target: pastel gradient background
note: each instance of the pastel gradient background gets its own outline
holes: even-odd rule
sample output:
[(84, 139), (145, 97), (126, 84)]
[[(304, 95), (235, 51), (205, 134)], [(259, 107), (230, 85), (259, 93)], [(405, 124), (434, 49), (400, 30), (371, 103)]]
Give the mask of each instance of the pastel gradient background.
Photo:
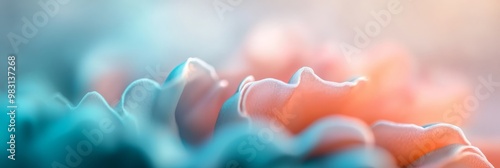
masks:
[[(388, 9), (389, 0), (372, 1), (362, 0), (243, 0), (236, 1), (216, 0), (177, 0), (167, 1), (153, 0), (131, 1), (107, 0), (69, 0), (67, 4), (59, 6), (58, 10), (43, 27), (37, 27), (37, 32), (15, 51), (7, 36), (11, 32), (22, 35), (23, 17), (31, 19), (35, 13), (43, 10), (36, 0), (0, 0), (0, 59), (14, 53), (18, 59), (18, 88), (20, 96), (35, 97), (59, 92), (75, 105), (87, 92), (96, 90), (112, 105), (116, 105), (124, 89), (132, 82), (140, 78), (148, 78), (161, 83), (176, 66), (191, 57), (197, 57), (212, 65), (219, 74), (232, 76), (224, 72), (238, 71), (242, 56), (247, 52), (254, 52), (256, 62), (265, 64), (261, 70), (271, 72), (286, 66), (288, 58), (295, 53), (323, 47), (336, 53), (342, 58), (357, 60), (370, 60), (369, 55), (346, 56), (342, 51), (342, 44), (355, 45), (358, 28), (364, 31), (367, 24), (376, 20), (372, 13)], [(358, 47), (362, 53), (389, 41), (405, 50), (420, 73), (426, 74), (435, 69), (453, 72), (465, 79), (472, 90), (482, 83), (477, 78), (491, 76), (494, 81), (500, 81), (500, 1), (492, 0), (471, 1), (459, 0), (399, 0), (400, 12), (392, 14), (386, 26), (382, 26), (376, 35), (368, 38), (367, 47)], [(452, 123), (460, 126), (473, 144), (478, 146), (495, 166), (500, 166), (500, 91), (498, 86), (487, 99), (479, 101), (479, 107), (460, 123)], [(1, 74), (0, 100), (4, 102), (6, 90), (5, 84), (6, 72)], [(259, 80), (267, 76), (254, 74)], [(450, 84), (447, 78), (442, 78), (444, 84)], [(287, 80), (293, 74), (285, 74)], [(2, 115), (2, 123), (8, 120)], [(243, 80), (239, 78), (229, 84)]]

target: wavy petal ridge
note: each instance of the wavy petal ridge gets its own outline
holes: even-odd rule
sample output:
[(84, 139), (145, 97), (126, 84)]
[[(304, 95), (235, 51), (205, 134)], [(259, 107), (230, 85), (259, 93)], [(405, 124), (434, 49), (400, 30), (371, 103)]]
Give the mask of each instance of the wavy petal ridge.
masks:
[[(382, 147), (392, 153), (398, 162), (398, 166), (407, 166), (415, 164), (420, 165), (420, 162), (434, 162), (425, 160), (425, 155), (433, 155), (436, 159), (449, 160), (445, 157), (461, 158), (460, 152), (474, 151), (483, 158), (483, 163), (488, 163), (483, 154), (471, 147), (470, 142), (465, 137), (462, 130), (454, 125), (446, 124), (434, 124), (422, 127), (411, 124), (399, 124), (386, 121), (382, 121), (373, 125), (372, 128), (377, 145)], [(458, 149), (450, 146), (456, 146), (459, 145)], [(459, 147), (464, 146), (465, 148)]]
[(476, 147), (464, 145), (454, 144), (455, 145), (450, 145), (429, 153), (415, 161), (411, 166), (416, 167), (422, 167), (426, 168), (439, 167), (447, 168), (460, 167), (469, 167), (488, 168), (493, 167), (487, 160), (483, 153)]
[[(60, 140), (66, 140), (69, 134), (81, 136), (79, 130), (88, 129), (99, 119), (108, 117), (118, 122), (120, 127), (117, 135), (110, 140), (106, 140), (108, 144), (121, 144), (130, 138), (143, 143), (134, 145), (159, 167), (199, 167), (203, 164), (213, 167), (227, 166), (226, 159), (235, 159), (244, 165), (258, 166), (281, 165), (290, 167), (306, 165), (351, 166), (389, 167), (404, 166), (435, 167), (455, 167), (458, 163), (476, 167), (492, 167), (481, 152), (470, 144), (458, 127), (447, 124), (435, 124), (422, 127), (406, 124), (399, 124), (383, 121), (370, 127), (364, 119), (350, 113), (344, 105), (348, 104), (353, 105), (350, 99), (365, 91), (368, 80), (363, 77), (340, 83), (323, 80), (310, 68), (305, 67), (298, 70), (287, 83), (274, 79), (255, 80), (252, 76), (245, 78), (240, 84), (235, 94), (225, 102), (225, 93), (229, 90), (227, 81), (219, 79), (213, 68), (199, 59), (190, 58), (172, 71), (163, 84), (147, 79), (140, 79), (131, 83), (123, 93), (120, 103), (113, 109), (98, 92), (91, 92), (84, 96), (78, 105), (74, 106), (62, 96), (56, 95), (53, 99), (59, 108), (72, 113), (60, 116), (65, 120), (52, 125), (51, 135), (46, 137), (39, 143), (46, 146)], [(253, 148), (257, 153), (256, 160), (248, 164), (249, 152)], [(201, 161), (194, 166), (190, 158)], [(152, 135), (146, 142), (140, 137)], [(129, 127), (135, 134), (128, 136)], [(259, 142), (262, 146), (255, 146), (254, 142)], [(171, 156), (167, 160), (160, 156)], [(38, 151), (46, 151), (45, 147)], [(63, 154), (67, 151), (57, 151)]]
[[(323, 80), (317, 76), (311, 68), (306, 67), (299, 70), (294, 74), (289, 83), (285, 83), (281, 81), (273, 79), (268, 79), (252, 82), (247, 82), (239, 93), (239, 112), (244, 116), (248, 116), (253, 119), (262, 120), (278, 120), (294, 133), (298, 133), (306, 127), (321, 117), (339, 113), (338, 109), (346, 100), (352, 90), (358, 88), (360, 84), (367, 80), (362, 77), (351, 81), (340, 83), (332, 82)], [(293, 120), (294, 122), (289, 121), (296, 117), (300, 117), (300, 120)], [(309, 110), (308, 116), (301, 113)]]
[[(213, 67), (212, 67), (205, 62), (197, 58), (189, 58), (187, 61), (174, 68), (165, 81), (162, 86), (152, 80), (146, 79), (137, 80), (130, 85), (126, 90), (122, 98), (122, 106), (123, 110), (134, 114), (136, 118), (146, 118), (145, 122), (154, 120), (167, 125), (174, 132), (178, 133), (181, 138), (189, 144), (193, 145), (199, 143), (204, 140), (212, 134), (218, 113), (225, 99), (224, 94), (226, 92), (227, 82), (219, 79)], [(153, 112), (150, 114), (138, 114), (142, 112)], [(133, 108), (130, 106), (137, 106)]]

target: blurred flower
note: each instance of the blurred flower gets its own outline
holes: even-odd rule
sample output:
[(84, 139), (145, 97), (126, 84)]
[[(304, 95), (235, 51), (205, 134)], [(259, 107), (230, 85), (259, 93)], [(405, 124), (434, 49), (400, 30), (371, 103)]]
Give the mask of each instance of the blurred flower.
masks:
[[(117, 104), (107, 102), (105, 98), (117, 98), (116, 90), (125, 85), (126, 73), (111, 71), (98, 78), (103, 83), (91, 81), (92, 87), (102, 90), (117, 82), (117, 88), (112, 88), (110, 92), (90, 92), (75, 106), (59, 94), (43, 103), (32, 101), (32, 111), (21, 113), (19, 118), (20, 128), (19, 138), (23, 147), (19, 158), (36, 162), (15, 163), (25, 167), (44, 165), (55, 167), (371, 167), (381, 168), (402, 167), (493, 167), (479, 149), (471, 145), (458, 127), (448, 124), (434, 124), (421, 127), (417, 125), (440, 122), (450, 122), (444, 112), (449, 104), (463, 98), (468, 92), (467, 85), (458, 77), (451, 81), (442, 81), (440, 77), (415, 78), (408, 54), (400, 48), (392, 45), (380, 47), (366, 53), (365, 58), (349, 63), (327, 48), (313, 49), (299, 27), (285, 31), (272, 25), (257, 30), (249, 39), (243, 50), (243, 60), (229, 63), (238, 67), (217, 74), (215, 69), (200, 59), (192, 58), (176, 67), (161, 84), (150, 79), (139, 79), (127, 86)], [(269, 39), (272, 46), (260, 44)], [(281, 82), (290, 76), (289, 83)], [(347, 81), (339, 83), (332, 81)]]
[[(314, 52), (307, 41), (302, 38), (303, 33), (287, 27), (273, 24), (267, 24), (258, 28), (252, 33), (243, 47), (245, 52), (241, 53), (240, 59), (245, 61), (231, 61), (236, 63), (235, 67), (244, 67), (224, 74), (229, 81), (242, 78), (246, 74), (256, 74), (256, 77), (251, 76), (244, 79), (235, 95), (226, 102), (219, 115), (219, 120), (226, 121), (242, 120), (240, 116), (255, 121), (276, 122), (283, 125), (293, 134), (299, 134), (321, 119), (333, 115), (344, 115), (354, 117), (362, 120), (369, 125), (381, 120), (421, 125), (441, 122), (462, 125), (462, 121), (453, 119), (463, 114), (450, 115), (451, 104), (455, 102), (462, 102), (469, 92), (469, 87), (466, 81), (458, 75), (441, 71), (432, 71), (426, 74), (418, 75), (408, 53), (401, 48), (393, 44), (383, 44), (365, 52), (352, 62), (348, 62), (337, 52), (328, 48), (320, 48), (318, 52)], [(398, 161), (398, 166), (416, 166), (445, 167), (461, 161), (481, 167), (491, 166), (484, 155), (476, 148), (472, 147), (467, 140), (456, 147), (454, 143), (431, 144), (438, 147), (433, 147), (417, 154), (407, 151), (403, 154), (389, 150), (398, 145), (391, 145), (394, 141), (387, 141), (382, 137), (375, 135), (378, 139), (391, 144), (376, 143), (392, 152)], [(301, 65), (307, 65), (318, 71), (318, 75), (310, 68), (303, 68), (294, 74), (288, 83), (283, 83), (286, 75)], [(407, 135), (404, 131), (395, 131), (393, 137), (410, 139), (414, 134)], [(266, 43), (280, 47), (273, 48), (268, 45), (254, 44), (260, 42), (258, 38), (267, 39)], [(411, 143), (401, 141), (401, 145), (410, 150), (414, 148)], [(347, 80), (357, 76), (362, 76), (341, 84), (329, 81)], [(461, 134), (461, 130), (456, 127), (452, 127), (455, 131), (448, 134)], [(429, 141), (435, 135), (427, 135), (421, 142)], [(266, 79), (254, 81), (266, 77), (262, 74), (278, 79)], [(471, 150), (475, 155), (469, 155)]]
[[(316, 76), (310, 68), (302, 68), (290, 79), (291, 85), (272, 79), (254, 81), (250, 76), (241, 83), (236, 94), (223, 104), (226, 99), (223, 95), (229, 91), (227, 82), (219, 78), (212, 67), (199, 59), (191, 58), (173, 70), (162, 85), (148, 79), (141, 79), (130, 84), (124, 92), (120, 102), (114, 107), (110, 106), (98, 92), (92, 92), (86, 95), (78, 105), (74, 106), (61, 96), (57, 96), (46, 105), (37, 109), (37, 117), (22, 115), (20, 119), (22, 144), (32, 148), (24, 148), (23, 152), (31, 155), (20, 155), (22, 159), (33, 160), (32, 155), (38, 156), (35, 162), (21, 163), (25, 166), (34, 166), (33, 163), (58, 167), (107, 167), (111, 166), (130, 167), (218, 167), (230, 165), (237, 165), (245, 167), (295, 166), (314, 167), (320, 166), (337, 167), (360, 167), (365, 166), (385, 168), (411, 166), (432, 166), (452, 167), (456, 164), (465, 164), (483, 167), (492, 167), (482, 153), (468, 142), (458, 128), (450, 125), (440, 124), (423, 129), (413, 125), (395, 124), (388, 122), (381, 122), (370, 128), (363, 120), (343, 115), (318, 115), (313, 113), (319, 109), (334, 109), (340, 103), (339, 99), (346, 95), (354, 94), (357, 87), (371, 81), (361, 78), (343, 83), (338, 83), (325, 81)], [(412, 150), (423, 145), (416, 155)], [(442, 137), (441, 141), (429, 141), (436, 137)], [(314, 107), (315, 103), (320, 103), (321, 108)], [(52, 155), (43, 155), (49, 150)], [(444, 135), (436, 136), (436, 132)], [(422, 140), (412, 141), (416, 138)]]
[[(272, 78), (285, 81), (298, 69), (305, 66), (311, 67), (319, 76), (328, 81), (344, 81), (359, 77), (365, 77), (369, 82), (363, 82), (362, 86), (356, 86), (353, 93), (337, 95), (338, 104), (334, 105), (331, 98), (324, 100), (329, 102), (317, 101), (317, 97), (328, 96), (328, 87), (323, 90), (319, 89), (312, 91), (310, 86), (304, 86), (302, 90), (298, 89), (290, 92), (309, 92), (311, 97), (300, 98), (299, 102), (314, 101), (308, 111), (314, 115), (303, 121), (310, 123), (322, 116), (334, 114), (342, 114), (357, 117), (370, 124), (380, 120), (386, 120), (398, 122), (411, 123), (421, 125), (436, 122), (455, 122), (452, 116), (445, 115), (451, 104), (455, 102), (462, 102), (469, 92), (468, 83), (461, 76), (443, 71), (431, 71), (425, 74), (417, 74), (417, 68), (413, 64), (409, 53), (393, 43), (380, 44), (356, 57), (352, 62), (348, 62), (333, 46), (325, 45), (315, 49), (311, 46), (301, 29), (288, 25), (270, 24), (264, 24), (253, 31), (249, 36), (239, 60), (231, 60), (232, 69), (221, 69), (222, 77), (230, 81), (230, 87), (235, 88), (236, 81), (240, 81), (248, 75), (252, 75), (255, 79)], [(288, 97), (270, 93), (266, 95), (277, 97), (275, 99), (264, 96), (258, 101), (288, 101)], [(273, 81), (267, 81), (258, 83), (257, 89), (249, 89), (249, 92), (267, 92), (262, 83), (268, 83)], [(253, 43), (262, 43), (255, 38), (263, 38), (274, 47)], [(263, 114), (271, 108), (260, 107)], [(284, 85), (273, 82), (279, 87)], [(300, 74), (294, 74), (299, 78)], [(273, 100), (262, 100), (268, 98)], [(459, 125), (463, 123), (453, 123)]]
[(405, 124), (400, 124), (389, 122), (381, 122), (374, 125), (372, 128), (374, 132), (376, 144), (392, 153), (397, 161), (399, 166), (408, 167), (441, 167), (445, 168), (450, 167), (493, 167), (487, 160), (483, 153), (477, 148), (471, 145), (469, 141), (465, 137), (461, 129), (455, 126), (447, 124), (434, 124), (421, 127), (415, 125)]
[[(226, 103), (219, 114), (219, 121), (238, 121), (241, 116), (248, 118), (257, 125), (264, 123), (282, 125), (292, 134), (303, 136), (324, 118), (339, 114), (345, 104), (350, 104), (349, 99), (356, 99), (357, 95), (361, 93), (359, 87), (363, 87), (372, 81), (361, 78), (342, 83), (329, 82), (321, 79), (309, 68), (302, 68), (292, 77), (289, 84), (273, 79), (266, 79), (259, 81), (252, 81), (249, 77), (241, 84), (238, 92), (235, 96)], [(341, 131), (329, 130), (319, 135), (328, 139), (318, 141), (319, 151), (312, 151), (312, 153), (326, 154), (337, 151), (339, 148), (344, 149), (355, 142), (365, 142), (355, 138), (332, 146), (329, 142), (334, 142), (328, 138), (336, 139), (351, 138), (362, 135), (368, 142), (372, 142), (383, 151), (387, 150), (394, 158), (388, 159), (383, 163), (389, 163), (393, 160), (397, 160), (397, 164), (392, 165), (392, 167), (436, 167), (454, 167), (458, 164), (468, 167), (493, 167), (478, 148), (472, 146), (458, 127), (447, 124), (438, 124), (421, 127), (410, 124), (396, 124), (391, 122), (383, 121), (377, 123), (370, 129), (360, 129), (356, 135), (352, 130), (345, 133)], [(377, 165), (373, 162), (364, 164), (370, 167), (390, 167)], [(364, 126), (364, 122), (355, 120), (350, 122), (359, 124)], [(363, 116), (356, 116), (363, 120)], [(347, 112), (342, 115), (351, 115)], [(217, 125), (222, 128), (225, 125)], [(329, 136), (324, 134), (334, 134)], [(378, 155), (376, 152), (371, 154)]]

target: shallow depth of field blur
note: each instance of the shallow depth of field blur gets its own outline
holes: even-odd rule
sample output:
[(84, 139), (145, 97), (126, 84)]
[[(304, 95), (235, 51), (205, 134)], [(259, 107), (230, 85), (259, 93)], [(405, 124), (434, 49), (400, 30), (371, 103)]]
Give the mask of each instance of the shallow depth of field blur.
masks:
[[(16, 54), (6, 35), (10, 32), (21, 34), (24, 17), (31, 19), (34, 13), (43, 10), (35, 0), (0, 0), (0, 58), (15, 53), (18, 58), (18, 79), (20, 92), (24, 91), (34, 95), (55, 92), (59, 92), (75, 104), (89, 91), (107, 92), (111, 95), (122, 92), (129, 83), (140, 78), (148, 78), (161, 82), (175, 66), (183, 62), (190, 57), (199, 57), (219, 70), (227, 68), (232, 60), (240, 54), (243, 47), (249, 40), (261, 40), (262, 45), (273, 47), (289, 47), (282, 41), (269, 41), (265, 39), (250, 39), (249, 34), (259, 28), (268, 29), (269, 37), (288, 31), (299, 33), (303, 41), (298, 46), (320, 46), (328, 43), (333, 51), (340, 51), (339, 44), (349, 44), (355, 46), (356, 28), (364, 31), (367, 24), (376, 21), (372, 13), (388, 9), (389, 0), (370, 1), (366, 0), (192, 0), (173, 1), (145, 0), (129, 1), (107, 0), (71, 0), (65, 5), (61, 5), (59, 11), (45, 26), (37, 28), (38, 32), (25, 44), (21, 44)], [(500, 1), (492, 0), (475, 1), (455, 0), (420, 1), (400, 0), (401, 12), (392, 15), (386, 26), (381, 26), (379, 33), (369, 39), (368, 45), (359, 49), (364, 51), (381, 43), (389, 41), (407, 49), (418, 68), (419, 73), (424, 73), (428, 69), (444, 69), (464, 75), (468, 80), (472, 88), (481, 85), (477, 78), (492, 76), (493, 81), (500, 81)], [(480, 101), (477, 110), (464, 120), (462, 128), (469, 139), (473, 142), (475, 138), (500, 142), (500, 87), (497, 87), (490, 97)], [(106, 83), (100, 88), (91, 87), (105, 76), (107, 72), (123, 84)], [(117, 103), (117, 98), (104, 96), (110, 104)], [(345, 59), (364, 59), (360, 56), (354, 55)], [(0, 79), (6, 79), (6, 73), (0, 73)], [(7, 87), (1, 87), (0, 92), (5, 93)], [(488, 158), (493, 161), (499, 158)]]

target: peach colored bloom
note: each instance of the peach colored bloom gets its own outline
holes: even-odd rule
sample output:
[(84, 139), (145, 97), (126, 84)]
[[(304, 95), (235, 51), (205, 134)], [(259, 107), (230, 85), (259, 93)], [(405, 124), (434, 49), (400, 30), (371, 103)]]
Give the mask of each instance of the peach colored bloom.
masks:
[(478, 148), (471, 146), (470, 142), (465, 137), (463, 133), (458, 127), (447, 124), (436, 124), (420, 127), (415, 125), (399, 124), (388, 122), (381, 122), (374, 125), (373, 129), (377, 145), (382, 147), (390, 152), (395, 156), (399, 166), (407, 167), (411, 166), (416, 167), (487, 167), (493, 167), (486, 159), (484, 155)]
[[(233, 164), (252, 167), (267, 167), (271, 166), (292, 167), (302, 166), (309, 167), (372, 167), (379, 168), (412, 167), (455, 167), (457, 164), (476, 167), (492, 167), (481, 152), (470, 144), (458, 127), (445, 124), (439, 124), (421, 128), (417, 126), (381, 121), (371, 127), (364, 118), (347, 114), (329, 113), (339, 108), (350, 99), (361, 93), (371, 80), (362, 77), (343, 83), (339, 83), (323, 80), (316, 75), (311, 68), (302, 68), (294, 74), (288, 84), (275, 79), (268, 79), (256, 81), (250, 76), (241, 82), (234, 96), (226, 100), (224, 95), (228, 92), (232, 92), (225, 80), (220, 79), (212, 67), (199, 59), (191, 58), (172, 71), (163, 84), (147, 79), (140, 79), (131, 83), (124, 92), (118, 105), (114, 107), (110, 106), (99, 93), (94, 92), (87, 94), (77, 106), (73, 106), (66, 100), (58, 97), (55, 110), (48, 110), (53, 117), (41, 117), (36, 123), (48, 123), (48, 129), (41, 127), (40, 132), (47, 132), (42, 141), (36, 143), (38, 147), (29, 152), (40, 155), (45, 164), (51, 164), (53, 160), (58, 161), (66, 155), (65, 146), (79, 143), (82, 130), (95, 130), (103, 119), (109, 119), (115, 130), (102, 136), (102, 144), (95, 146), (97, 155), (109, 158), (132, 159), (127, 155), (116, 151), (130, 150), (137, 151), (137, 156), (132, 156), (134, 165), (141, 167), (147, 165), (155, 167), (221, 167)], [(85, 165), (103, 165), (99, 160), (85, 160)], [(41, 155), (47, 149), (58, 149), (49, 156)], [(51, 122), (42, 121), (43, 118), (51, 118)], [(31, 122), (31, 120), (21, 120), (21, 122)]]
[[(453, 118), (471, 114), (449, 114), (450, 105), (455, 102), (461, 102), (469, 92), (469, 86), (463, 78), (457, 75), (435, 71), (419, 75), (407, 52), (392, 44), (380, 45), (367, 51), (352, 62), (348, 62), (336, 51), (321, 49), (316, 53), (302, 37), (302, 32), (273, 25), (266, 25), (252, 33), (244, 47), (241, 59), (247, 61), (241, 61), (235, 66), (243, 68), (221, 75), (231, 81), (230, 87), (235, 88), (234, 82), (248, 74), (256, 75), (245, 78), (238, 87), (237, 93), (225, 103), (219, 115), (219, 121), (246, 120), (242, 117), (258, 124), (262, 122), (277, 122), (285, 126), (287, 130), (296, 135), (306, 130), (317, 121), (332, 115), (342, 115), (354, 117), (362, 120), (368, 124), (374, 124), (381, 120), (421, 125), (440, 122), (462, 125), (464, 121)], [(454, 147), (453, 138), (446, 138), (446, 142), (434, 144), (433, 148), (423, 151), (416, 155), (408, 151), (401, 153), (394, 153), (394, 147), (400, 150), (412, 149), (416, 146), (406, 142), (401, 142), (401, 146), (377, 144), (390, 151), (394, 156), (406, 159), (398, 161), (398, 166), (451, 167), (456, 163), (460, 163), (482, 167), (491, 167), (485, 156), (476, 148), (471, 146), (469, 142), (463, 137), (464, 143)], [(439, 126), (441, 130), (452, 129), (456, 132), (448, 131), (450, 136), (462, 136), (460, 129), (450, 126)], [(303, 68), (296, 72), (287, 83), (281, 82), (287, 80), (286, 75), (302, 66), (309, 66), (313, 68)], [(418, 133), (408, 135), (404, 132), (396, 131), (394, 136), (405, 138), (412, 137)], [(424, 145), (435, 135), (427, 135), (424, 130), (422, 141)], [(275, 48), (252, 43), (262, 42), (259, 38), (267, 39), (266, 43), (276, 46)], [(327, 80), (340, 81), (348, 80), (353, 77), (359, 77), (347, 82), (336, 83)], [(375, 136), (382, 142), (387, 142), (382, 136), (378, 136), (376, 131)], [(254, 80), (265, 78), (264, 74), (273, 79)], [(400, 126), (393, 129), (397, 130), (409, 126)], [(313, 69), (317, 70), (318, 76), (314, 73)], [(373, 126), (378, 129), (380, 125)]]
[[(253, 125), (259, 125), (263, 123), (277, 123), (284, 126), (290, 133), (301, 136), (312, 130), (316, 123), (332, 115), (338, 115), (344, 104), (350, 104), (349, 100), (362, 92), (361, 88), (371, 81), (360, 78), (348, 82), (338, 83), (322, 80), (309, 68), (302, 68), (290, 80), (289, 84), (273, 79), (266, 79), (259, 81), (252, 81), (251, 77), (244, 80), (235, 96), (226, 103), (220, 112), (218, 121), (241, 121), (241, 117), (249, 118)], [(447, 124), (438, 124), (421, 127), (409, 124), (400, 124), (384, 121), (373, 125), (373, 135), (368, 131), (359, 131), (367, 137), (374, 136), (375, 144), (391, 153), (399, 167), (454, 167), (461, 165), (468, 167), (493, 167), (478, 148), (472, 146), (458, 127)], [(331, 140), (319, 140), (317, 151), (312, 152), (313, 156), (334, 152), (360, 142), (353, 139), (334, 145), (327, 143)], [(356, 131), (349, 133), (339, 133), (339, 135), (350, 137), (356, 137)], [(352, 123), (361, 123), (359, 127), (363, 128), (364, 123), (353, 119)], [(216, 129), (225, 126), (218, 123)], [(332, 129), (332, 134), (338, 133)], [(349, 115), (348, 112), (342, 115)]]
[[(462, 125), (462, 121), (457, 121), (446, 113), (451, 103), (462, 100), (468, 93), (468, 85), (458, 75), (429, 73), (424, 75), (418, 75), (408, 53), (400, 47), (391, 44), (377, 46), (350, 62), (326, 46), (315, 49), (300, 28), (284, 29), (275, 25), (265, 25), (250, 35), (243, 49), (241, 60), (232, 60), (230, 70), (220, 70), (221, 78), (212, 67), (199, 59), (191, 58), (173, 70), (162, 85), (146, 78), (131, 83), (124, 92), (118, 105), (112, 109), (97, 92), (87, 95), (82, 104), (97, 104), (105, 114), (95, 115), (109, 117), (120, 124), (120, 131), (143, 137), (151, 137), (148, 144), (136, 144), (156, 166), (207, 167), (219, 167), (231, 164), (241, 164), (253, 167), (267, 167), (271, 165), (280, 165), (286, 167), (304, 166), (317, 167), (378, 167), (382, 168), (401, 167), (493, 167), (479, 148), (473, 146), (458, 127), (448, 124), (434, 124), (421, 127), (417, 125), (440, 122)], [(498, 150), (486, 150), (490, 157), (495, 155)], [(82, 111), (79, 105), (67, 111)], [(108, 84), (123, 78), (109, 78)], [(116, 137), (112, 141), (121, 145), (121, 139)], [(263, 133), (267, 134), (267, 140), (262, 138)], [(49, 140), (61, 138), (49, 136)], [(161, 156), (172, 156), (168, 160)], [(116, 92), (104, 93), (113, 94), (116, 98)], [(88, 116), (92, 120), (99, 118)], [(440, 75), (446, 76), (447, 82)]]
[[(316, 109), (310, 109), (314, 115), (319, 117), (331, 114), (341, 114), (358, 117), (370, 124), (380, 120), (385, 120), (408, 123), (412, 123), (420, 125), (436, 122), (445, 122), (462, 125), (462, 121), (458, 121), (446, 113), (452, 103), (462, 101), (469, 92), (469, 88), (467, 82), (459, 76), (449, 73), (432, 72), (424, 74), (417, 74), (417, 69), (412, 63), (410, 55), (400, 47), (388, 43), (377, 46), (356, 57), (352, 62), (348, 62), (339, 52), (326, 48), (331, 46), (322, 47), (315, 49), (302, 37), (304, 33), (278, 25), (263, 25), (264, 28), (258, 28), (250, 34), (248, 42), (244, 46), (244, 51), (240, 57), (241, 61), (230, 62), (235, 67), (242, 67), (231, 69), (229, 73), (222, 70), (222, 77), (230, 81), (230, 88), (234, 89), (237, 83), (247, 75), (251, 75), (258, 80), (265, 78), (274, 78), (286, 82), (298, 68), (306, 66), (310, 67), (322, 78), (329, 81), (345, 81), (357, 77), (364, 77), (370, 82), (366, 82), (361, 86), (357, 86), (355, 91), (349, 95), (340, 96), (345, 102), (329, 109), (321, 104), (312, 105)], [(261, 41), (254, 38), (265, 38), (275, 48), (253, 44)], [(313, 96), (321, 97), (323, 93), (319, 93)], [(275, 35), (269, 35), (274, 32), (280, 32)]]

